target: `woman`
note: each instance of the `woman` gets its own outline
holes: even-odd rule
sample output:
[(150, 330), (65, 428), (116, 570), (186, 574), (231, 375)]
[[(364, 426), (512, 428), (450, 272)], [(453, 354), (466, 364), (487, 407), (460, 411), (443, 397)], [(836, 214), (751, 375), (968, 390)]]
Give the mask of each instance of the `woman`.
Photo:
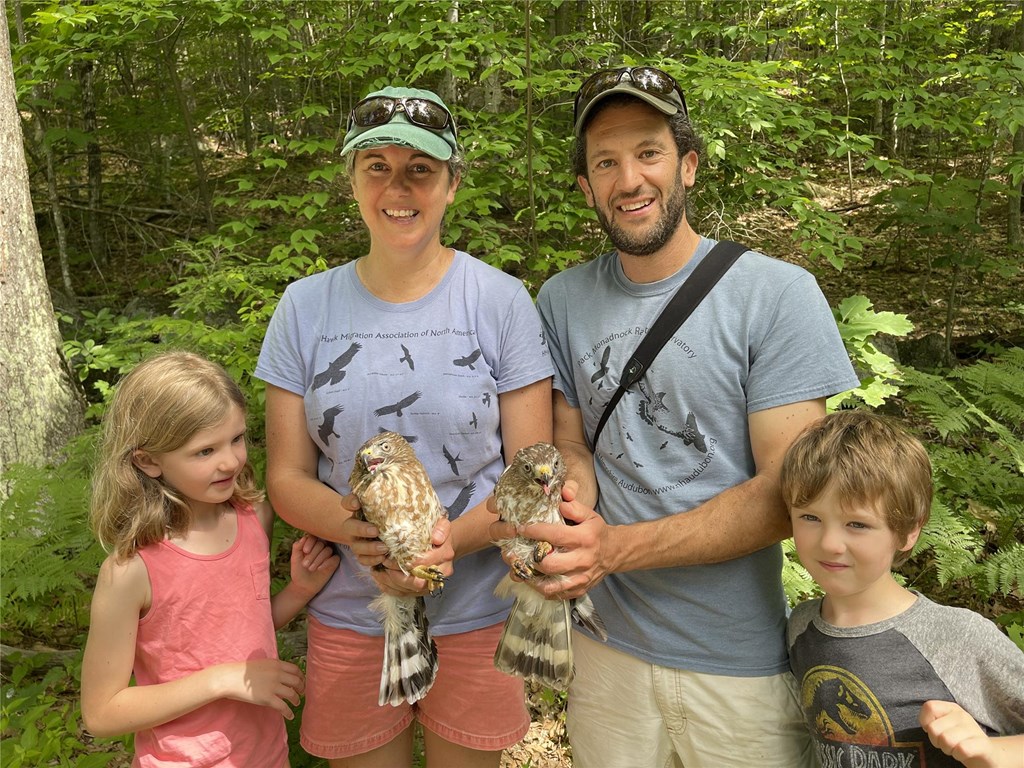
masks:
[[(351, 187), (371, 239), (367, 255), (334, 269), (299, 280), (287, 289), (269, 327), (255, 374), (267, 382), (268, 489), (277, 512), (291, 524), (336, 543), (343, 562), (327, 586), (310, 604), (306, 699), (301, 734), (302, 747), (333, 766), (411, 765), (414, 718), (423, 725), (427, 766), (498, 766), (502, 750), (520, 740), (529, 726), (521, 680), (495, 671), (492, 658), (509, 605), (493, 596), (493, 589), (506, 568), (487, 536), (493, 518), (484, 505), (504, 465), (502, 457), (551, 436), (551, 364), (532, 302), (520, 281), (440, 243), (442, 219), (457, 190), (463, 165), (451, 111), (430, 91), (389, 87), (365, 97), (353, 110), (341, 154), (347, 158)], [(426, 594), (426, 582), (379, 565), (386, 554), (373, 526), (352, 516), (358, 506), (347, 485), (357, 447), (381, 431), (399, 432), (412, 443), (452, 521), (435, 530), (433, 551), (422, 561), (450, 574), (442, 593), (426, 598), (430, 628), (438, 647), (439, 669), (432, 689), (416, 704), (377, 705), (384, 643), (379, 618), (367, 605), (381, 590), (395, 595)]]

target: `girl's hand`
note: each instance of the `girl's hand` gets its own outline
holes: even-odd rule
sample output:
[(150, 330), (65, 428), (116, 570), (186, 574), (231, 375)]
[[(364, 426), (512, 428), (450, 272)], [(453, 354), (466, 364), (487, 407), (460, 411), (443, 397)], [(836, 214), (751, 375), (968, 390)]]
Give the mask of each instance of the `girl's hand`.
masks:
[(305, 682), (303, 672), (294, 664), (276, 659), (261, 659), (217, 665), (209, 669), (215, 676), (220, 698), (227, 698), (270, 707), (280, 712), (285, 719), (291, 720), (295, 716), (290, 706), (298, 706)]
[(310, 534), (306, 534), (293, 543), (291, 550), (290, 569), (291, 583), (301, 591), (311, 597), (320, 591), (330, 578), (340, 563), (340, 557), (335, 553), (332, 545)]

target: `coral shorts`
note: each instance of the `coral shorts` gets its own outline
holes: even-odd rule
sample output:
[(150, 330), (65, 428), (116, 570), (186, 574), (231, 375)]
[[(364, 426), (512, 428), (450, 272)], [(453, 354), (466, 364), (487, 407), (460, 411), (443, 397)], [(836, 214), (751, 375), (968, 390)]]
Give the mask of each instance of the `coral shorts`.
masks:
[(309, 754), (329, 759), (349, 757), (374, 750), (398, 736), (415, 720), (445, 740), (467, 748), (494, 752), (514, 745), (526, 734), (531, 720), (526, 709), (523, 680), (497, 671), (492, 660), (503, 624), (464, 633), (434, 637), (438, 649), (439, 669), (430, 693), (414, 705), (377, 705), (383, 654), (383, 637), (366, 636), (350, 630), (331, 628), (309, 616), (305, 701), (300, 732), (300, 744)]

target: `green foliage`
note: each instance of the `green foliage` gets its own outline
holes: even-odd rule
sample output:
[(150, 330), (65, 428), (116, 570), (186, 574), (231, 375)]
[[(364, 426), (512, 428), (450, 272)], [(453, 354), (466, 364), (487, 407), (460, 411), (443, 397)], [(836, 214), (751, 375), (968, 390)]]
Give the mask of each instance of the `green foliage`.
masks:
[[(261, 463), (263, 385), (251, 377), (265, 327), (286, 284), (365, 253), (366, 239), (336, 155), (349, 109), (365, 92), (393, 82), (432, 88), (451, 101), (470, 166), (446, 220), (447, 241), (525, 280), (532, 292), (549, 276), (608, 247), (570, 169), (572, 92), (586, 73), (607, 65), (651, 63), (677, 75), (708, 151), (692, 196), (698, 231), (746, 237), (745, 215), (768, 209), (784, 214), (795, 248), (818, 267), (840, 269), (869, 247), (914, 255), (948, 276), (950, 306), (965, 278), (1020, 268), (980, 242), (1024, 173), (1024, 158), (1010, 140), (1024, 121), (1024, 55), (1007, 50), (1017, 18), (998, 0), (958, 3), (827, 3), (817, 0), (699, 3), (431, 2), (285, 4), (260, 0), (65, 0), (23, 0), (11, 13), (23, 12), (26, 40), (12, 50), (38, 214), (48, 212), (40, 150), (54, 151), (59, 196), (67, 203), (72, 273), (85, 308), (64, 314), (65, 350), (90, 400), (89, 418), (99, 418), (116, 377), (159, 348), (189, 348), (221, 362), (240, 381), (249, 399), (254, 462)], [(851, 397), (878, 408), (904, 403), (927, 444), (937, 473), (934, 512), (915, 559), (930, 590), (997, 598), (1021, 592), (1022, 351), (990, 351), (992, 359), (936, 374), (901, 368), (879, 348), (878, 335), (903, 336), (912, 329), (907, 316), (876, 311), (866, 296), (852, 296), (834, 309), (840, 330), (863, 384), (828, 401), (832, 409)], [(86, 529), (89, 435), (58, 468), (11, 469), (13, 494), (0, 508), (5, 543), (0, 571), (5, 633), (63, 627), (80, 636), (90, 580), (103, 556)], [(2, 731), (36, 744), (18, 757), (25, 766), (66, 759), (77, 765), (104, 764), (103, 754), (46, 752), (77, 731), (61, 720), (28, 735), (29, 712), (68, 712), (67, 693), (36, 668), (16, 682), (20, 714), (4, 703)], [(122, 302), (106, 254), (86, 255), (87, 217), (99, 215), (138, 265), (130, 301)], [(844, 204), (855, 204), (854, 185), (878, 181), (876, 232), (867, 237), (851, 231)], [(89, 144), (102, 149), (104, 209), (97, 213), (82, 204)], [(197, 146), (214, 190), (214, 226), (201, 225), (191, 145)], [(784, 581), (791, 600), (808, 596), (815, 588), (788, 549)], [(848, 175), (847, 200), (826, 200), (811, 191), (840, 166)], [(90, 130), (82, 120), (85, 74), (92, 73), (97, 120)], [(194, 132), (173, 93), (172, 72), (182, 82)], [(1024, 616), (1002, 622), (1023, 647)], [(296, 748), (293, 765), (314, 765)], [(33, 120), (47, 128), (36, 146)]]
[(939, 442), (928, 441), (935, 485), (935, 499), (932, 518), (924, 532), (919, 550), (927, 553), (941, 587), (967, 582), (971, 593), (984, 598), (1018, 593), (1024, 585), (1024, 433), (1024, 397), (1019, 386), (1024, 368), (1024, 350), (1013, 348), (997, 353), (993, 359), (958, 369), (945, 379), (908, 368), (903, 393), (911, 413), (926, 420)]
[(0, 560), (0, 601), (4, 605), (4, 630), (29, 631), (37, 625), (51, 622), (61, 628), (66, 640), (85, 629), (89, 580), (95, 575), (104, 556), (88, 528), (89, 470), (88, 457), (91, 452), (92, 434), (79, 439), (68, 448), (66, 461), (58, 466), (39, 468), (12, 466), (4, 476), (10, 481), (11, 495), (0, 503), (0, 517), (3, 533), (3, 556)]
[(81, 664), (80, 655), (48, 670), (45, 654), (25, 658), (14, 653), (10, 659), (13, 669), (0, 704), (0, 750), (5, 768), (37, 768), (45, 765), (66, 768), (104, 768), (116, 757), (116, 752), (97, 751), (82, 738), (77, 691)]
[[(907, 334), (914, 328), (906, 316), (889, 312), (875, 312), (869, 299), (863, 296), (852, 296), (843, 300), (834, 312), (841, 336), (861, 379), (861, 385), (855, 392), (866, 404), (876, 407), (897, 394), (902, 375), (892, 358), (879, 350), (872, 340), (881, 333), (898, 338)], [(829, 401), (831, 406), (839, 405), (843, 397)]]

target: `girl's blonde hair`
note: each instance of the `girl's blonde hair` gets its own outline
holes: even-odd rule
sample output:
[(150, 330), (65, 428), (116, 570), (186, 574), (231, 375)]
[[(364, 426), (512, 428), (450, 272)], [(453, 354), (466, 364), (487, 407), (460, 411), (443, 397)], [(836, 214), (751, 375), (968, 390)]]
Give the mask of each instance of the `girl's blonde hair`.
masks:
[[(807, 427), (789, 448), (782, 464), (780, 482), (783, 497), (788, 507), (803, 507), (812, 502), (831, 485), (846, 505), (868, 504), (883, 515), (890, 530), (904, 543), (915, 528), (926, 524), (929, 519), (933, 490), (930, 460), (922, 443), (894, 420), (866, 410), (856, 409), (835, 412)], [(911, 552), (896, 552), (893, 566), (898, 566), (910, 558)]]
[[(189, 441), (198, 431), (218, 426), (226, 417), (232, 405), (246, 411), (244, 397), (238, 385), (221, 366), (195, 354), (184, 352), (170, 352), (157, 355), (141, 363), (119, 382), (104, 418), (98, 466), (93, 478), (90, 516), (93, 529), (104, 548), (121, 560), (129, 558), (140, 548), (186, 532), (190, 523), (190, 510), (187, 499), (160, 478), (151, 478), (134, 465), (135, 451), (162, 453), (176, 450)], [(247, 461), (239, 474), (231, 501), (250, 504), (263, 500), (264, 494), (256, 486), (252, 465)]]

